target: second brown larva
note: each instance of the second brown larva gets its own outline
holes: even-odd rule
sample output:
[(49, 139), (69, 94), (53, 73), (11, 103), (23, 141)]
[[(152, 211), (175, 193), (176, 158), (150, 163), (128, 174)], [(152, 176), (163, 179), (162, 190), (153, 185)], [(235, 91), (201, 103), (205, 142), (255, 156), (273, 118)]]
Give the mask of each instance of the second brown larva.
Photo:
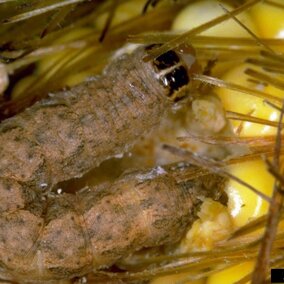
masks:
[(75, 177), (79, 177), (108, 158), (126, 151), (131, 146), (141, 137), (156, 127), (163, 116), (179, 98), (178, 90), (189, 83), (190, 73), (194, 71), (197, 65), (189, 47), (185, 47), (170, 51), (160, 56), (153, 62), (144, 62), (145, 48), (141, 47), (131, 54), (119, 57), (108, 66), (103, 75), (64, 92), (57, 93), (51, 98), (38, 103), (14, 117), (3, 122), (0, 129), (0, 276), (7, 278), (38, 280), (69, 278), (83, 274), (91, 270), (109, 266), (124, 255), (144, 247), (149, 247), (177, 241), (193, 218), (190, 214), (194, 208), (196, 197), (177, 185), (173, 178), (165, 174), (156, 176), (152, 179), (140, 179), (136, 176), (124, 177), (109, 187), (96, 188), (96, 192), (92, 191), (75, 195), (66, 195), (50, 200), (43, 197), (43, 189), (50, 189), (59, 182)]
[[(136, 172), (123, 176), (112, 184), (107, 183), (100, 186), (84, 190), (76, 194), (65, 194), (57, 196), (45, 203), (35, 197), (32, 201), (29, 195), (17, 194), (14, 198), (14, 204), (20, 207), (16, 210), (7, 211), (0, 217), (0, 241), (1, 277), (18, 281), (32, 281), (36, 282), (49, 280), (68, 279), (109, 267), (122, 258), (143, 248), (155, 247), (178, 242), (195, 219), (197, 210), (206, 197), (220, 198), (225, 179), (214, 175), (208, 175), (183, 182), (178, 182), (173, 172), (160, 169)], [(7, 182), (6, 187), (14, 185)]]

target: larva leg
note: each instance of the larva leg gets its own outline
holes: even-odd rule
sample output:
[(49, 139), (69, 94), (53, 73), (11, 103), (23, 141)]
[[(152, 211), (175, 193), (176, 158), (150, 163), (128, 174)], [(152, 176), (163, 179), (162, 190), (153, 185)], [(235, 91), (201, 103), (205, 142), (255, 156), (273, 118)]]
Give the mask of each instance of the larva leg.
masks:
[[(185, 182), (178, 183), (172, 173), (157, 169), (149, 171), (136, 172), (123, 176), (112, 184), (106, 184), (79, 192), (77, 196), (70, 194), (59, 195), (46, 202), (35, 198), (32, 200), (24, 199), (25, 205), (13, 211), (7, 211), (1, 214), (0, 225), (3, 229), (0, 233), (0, 263), (9, 273), (17, 279), (39, 280), (60, 279), (67, 279), (84, 274), (91, 271), (109, 267), (121, 258), (143, 248), (152, 247), (178, 242), (196, 217), (196, 211), (206, 196), (211, 196), (215, 194), (216, 188), (220, 188), (225, 180), (214, 175), (205, 176)], [(34, 210), (26, 210), (25, 206), (30, 206)], [(39, 216), (38, 212), (44, 212), (43, 217)], [(36, 240), (36, 245), (32, 242)]]

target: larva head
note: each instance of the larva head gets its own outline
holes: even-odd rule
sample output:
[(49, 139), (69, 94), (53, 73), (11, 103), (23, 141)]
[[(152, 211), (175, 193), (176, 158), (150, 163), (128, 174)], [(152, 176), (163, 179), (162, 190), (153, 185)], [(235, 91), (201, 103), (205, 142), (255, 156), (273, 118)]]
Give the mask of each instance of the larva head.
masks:
[(182, 88), (190, 83), (191, 74), (200, 72), (200, 67), (196, 61), (195, 52), (192, 46), (187, 44), (183, 44), (177, 48), (169, 51), (157, 57), (153, 62), (155, 68), (157, 72), (158, 77), (164, 87), (168, 89), (168, 97), (175, 102), (181, 99), (185, 96), (185, 92), (179, 92)]

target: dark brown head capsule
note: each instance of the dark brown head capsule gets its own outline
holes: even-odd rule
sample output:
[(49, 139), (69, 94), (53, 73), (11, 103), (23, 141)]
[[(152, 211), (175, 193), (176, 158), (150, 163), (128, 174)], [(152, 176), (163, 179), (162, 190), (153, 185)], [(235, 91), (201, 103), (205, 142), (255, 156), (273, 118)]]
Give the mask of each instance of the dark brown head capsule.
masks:
[(195, 52), (191, 45), (183, 44), (177, 48), (169, 51), (157, 57), (153, 62), (153, 64), (157, 72), (158, 78), (161, 82), (165, 88), (169, 89), (168, 96), (175, 102), (181, 99), (185, 95), (179, 92), (181, 88), (189, 84), (190, 80), (190, 75), (195, 72), (199, 72), (199, 67), (196, 61)]

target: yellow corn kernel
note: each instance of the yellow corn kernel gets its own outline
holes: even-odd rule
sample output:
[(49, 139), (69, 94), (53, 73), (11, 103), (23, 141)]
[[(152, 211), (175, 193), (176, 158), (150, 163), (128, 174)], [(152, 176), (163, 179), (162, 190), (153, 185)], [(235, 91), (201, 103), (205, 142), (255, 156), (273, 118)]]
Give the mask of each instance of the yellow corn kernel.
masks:
[(252, 262), (246, 262), (231, 267), (223, 270), (212, 275), (208, 278), (206, 284), (232, 284), (234, 283), (251, 272), (253, 272), (252, 271), (254, 267), (254, 263)]
[[(192, 227), (188, 232), (186, 236), (181, 242), (179, 246), (176, 251), (178, 254), (192, 251), (201, 250), (205, 250), (212, 249), (216, 242), (228, 238), (231, 234), (234, 228), (233, 221), (228, 211), (227, 207), (207, 197), (203, 203), (198, 214), (199, 219), (195, 221)], [(193, 284), (201, 284), (205, 283), (203, 279), (195, 281), (189, 281), (183, 282), (188, 276), (187, 272), (181, 274), (171, 275), (163, 277), (158, 277), (151, 281), (151, 284), (174, 284), (179, 282), (177, 281), (182, 281), (182, 283)]]
[[(187, 30), (192, 29), (215, 18), (224, 14), (225, 13), (219, 5), (220, 1), (210, 0), (202, 0), (190, 5), (183, 9), (173, 22), (172, 30)], [(249, 35), (243, 28), (232, 19), (230, 19), (203, 32), (202, 35), (211, 36), (232, 37), (248, 37)], [(238, 16), (238, 19), (250, 29), (256, 33), (256, 27), (252, 21), (249, 13), (245, 12)], [(227, 4), (221, 2), (223, 6), (229, 10), (233, 10), (234, 8)]]
[(199, 219), (195, 221), (193, 225), (181, 243), (179, 249), (178, 253), (183, 253), (191, 251), (202, 250), (208, 250), (213, 248), (216, 242), (223, 240), (230, 236), (234, 228), (233, 221), (228, 211), (227, 207), (209, 198), (207, 198), (202, 205), (198, 214)]
[[(240, 227), (248, 223), (252, 219), (263, 215), (267, 213), (268, 207), (268, 203), (256, 194), (246, 187), (236, 182), (237, 181), (230, 180), (226, 190), (229, 199), (228, 204), (228, 208), (234, 220), (236, 226)], [(230, 167), (230, 173), (242, 180), (246, 182), (256, 188), (260, 191), (268, 196), (271, 196), (274, 182), (274, 178), (268, 173), (265, 162), (261, 159), (253, 161), (249, 161), (234, 165)]]
[[(251, 10), (251, 14), (254, 21), (259, 31), (260, 37), (273, 38), (284, 38), (284, 9), (280, 7), (276, 7), (275, 5), (271, 5), (263, 2), (254, 6)], [(282, 5), (284, 4), (284, 0), (273, 0), (273, 2)]]
[(178, 273), (180, 274), (171, 275), (160, 277), (158, 277), (151, 281), (150, 284), (176, 284), (180, 282), (180, 281), (185, 284), (204, 284), (206, 283), (205, 280), (201, 279), (202, 280), (188, 281), (183, 281), (189, 276), (185, 273)]
[[(220, 98), (224, 107), (228, 111), (232, 111), (250, 115), (259, 118), (274, 121), (278, 121), (279, 117), (279, 112), (264, 103), (263, 99), (239, 92), (223, 88), (217, 88), (216, 92)], [(252, 89), (259, 90), (272, 95), (282, 98), (284, 97), (284, 93), (279, 91), (279, 90), (270, 86), (266, 87), (260, 84), (256, 84), (247, 80), (250, 78), (244, 73), (245, 69), (251, 67), (251, 66), (247, 64), (243, 64), (231, 70), (225, 74), (222, 78), (224, 81), (237, 83), (238, 84)], [(232, 124), (236, 131), (241, 125), (241, 131), (239, 132), (240, 136), (256, 136), (271, 135), (276, 133), (276, 128), (271, 126), (253, 123), (251, 122), (241, 122), (232, 120)]]
[(221, 132), (221, 131), (226, 125), (226, 120), (222, 105), (219, 100), (211, 95), (207, 97), (203, 96), (203, 97), (199, 99), (195, 99), (192, 103), (192, 111), (194, 115), (196, 120), (200, 122), (201, 127), (208, 133), (216, 133)]

